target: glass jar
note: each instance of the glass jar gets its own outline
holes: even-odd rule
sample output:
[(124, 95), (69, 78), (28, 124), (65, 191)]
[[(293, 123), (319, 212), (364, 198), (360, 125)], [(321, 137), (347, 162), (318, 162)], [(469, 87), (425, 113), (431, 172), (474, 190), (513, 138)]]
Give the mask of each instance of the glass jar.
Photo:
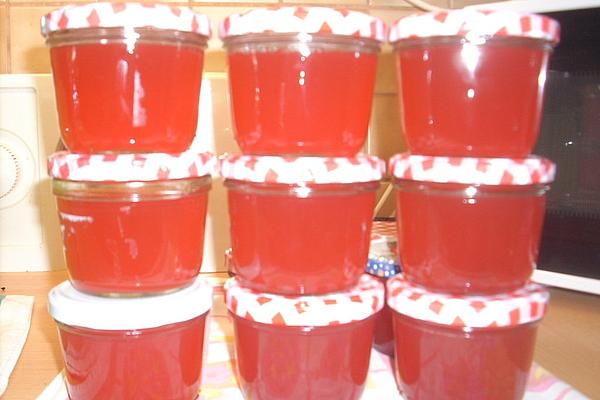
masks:
[(526, 157), (532, 150), (539, 134), (543, 95), (548, 59), (554, 46), (558, 41), (558, 22), (545, 17), (507, 12), (483, 12), (472, 10), (454, 10), (449, 12), (431, 13), (400, 18), (391, 29), (390, 38), (396, 54), (402, 122), (408, 148), (414, 154), (467, 157)]
[(120, 299), (92, 296), (79, 292), (68, 282), (64, 282), (53, 289), (49, 295), (49, 312), (57, 323), (65, 370), (65, 381), (69, 398), (73, 400), (98, 398), (109, 399), (159, 398), (164, 399), (195, 399), (200, 389), (202, 367), (205, 342), (205, 324), (212, 302), (212, 287), (198, 278), (187, 288), (171, 294), (129, 299)]
[[(553, 163), (539, 158), (512, 161), (507, 159), (451, 159), (439, 157), (408, 156), (403, 159), (409, 167), (404, 173), (396, 169), (395, 176), (399, 253), (404, 275), (407, 280), (433, 290), (452, 293), (487, 294), (507, 292), (522, 286), (529, 280), (536, 266), (545, 210), (545, 195), (554, 176)], [(420, 169), (431, 162), (432, 168), (419, 175)], [(484, 172), (477, 176), (477, 168)], [(410, 169), (413, 178), (407, 176)]]
[[(360, 150), (366, 139), (371, 110), (378, 55), (383, 37), (383, 23), (377, 19), (358, 12), (350, 12), (347, 16), (336, 10), (318, 7), (285, 7), (275, 10), (256, 9), (245, 14), (231, 16), (222, 23), (222, 36), (228, 59), (228, 71), (235, 137), (243, 153), (263, 155), (287, 154), (329, 156), (353, 156)], [(324, 29), (329, 24), (336, 28), (334, 32)]]
[(388, 281), (388, 304), (392, 310), (396, 345), (395, 371), (398, 384), (406, 399), (437, 399), (444, 398), (461, 399), (476, 398), (521, 400), (524, 394), (533, 358), (537, 328), (546, 311), (549, 295), (540, 285), (529, 284), (517, 291), (495, 296), (458, 296), (429, 292), (397, 276)]
[(317, 296), (281, 296), (258, 292), (243, 287), (239, 281), (231, 280), (225, 284), (227, 308), (233, 319), (237, 368), (240, 386), (246, 398), (267, 399), (359, 399), (364, 389), (368, 372), (375, 317), (383, 305), (383, 286), (373, 278), (366, 275), (360, 278), (358, 285), (347, 291)]
[[(340, 161), (339, 168), (327, 171), (324, 164), (328, 160), (308, 157), (294, 159), (289, 162), (279, 157), (263, 157), (243, 156), (239, 158), (232, 158), (222, 164), (222, 172), (228, 192), (228, 198), (232, 253), (232, 271), (245, 286), (256, 290), (273, 293), (297, 295), (302, 294), (318, 294), (348, 289), (356, 284), (367, 263), (371, 226), (381, 171), (377, 162), (372, 166), (367, 156), (355, 166), (345, 159)], [(322, 182), (307, 182), (305, 173), (312, 168), (308, 164), (323, 166)], [(241, 167), (250, 174), (271, 171), (264, 176), (235, 174), (235, 167)], [(363, 169), (367, 175), (351, 175), (358, 169)], [(248, 160), (255, 164), (249, 168)], [(345, 182), (343, 176), (351, 180)]]
[[(57, 204), (67, 266), (72, 283), (79, 290), (95, 294), (121, 296), (151, 294), (171, 291), (190, 284), (196, 278), (202, 263), (206, 214), (211, 178), (207, 171), (197, 170), (198, 175), (185, 172), (186, 177), (167, 179), (142, 180), (133, 167), (130, 171), (123, 170), (111, 180), (89, 181), (94, 177), (101, 178), (99, 173), (107, 164), (116, 164), (107, 168), (115, 170), (122, 168), (123, 163), (111, 161), (90, 162), (92, 172), (77, 172), (86, 167), (72, 168), (69, 175), (57, 173), (66, 162), (77, 163), (77, 156), (59, 152), (51, 161), (55, 166), (52, 185)], [(187, 160), (176, 160), (182, 163), (181, 170), (187, 170)], [(147, 160), (144, 168), (152, 167), (153, 162)], [(146, 158), (156, 159), (156, 153)], [(130, 155), (119, 155), (120, 160)], [(124, 181), (114, 181), (120, 178)]]
[(208, 19), (188, 8), (160, 5), (150, 6), (133, 3), (113, 6), (109, 3), (95, 3), (58, 9), (42, 19), (42, 31), (50, 50), (61, 136), (69, 151), (87, 153), (110, 152), (181, 152), (187, 150), (195, 137), (203, 63), (203, 55), (210, 32)]

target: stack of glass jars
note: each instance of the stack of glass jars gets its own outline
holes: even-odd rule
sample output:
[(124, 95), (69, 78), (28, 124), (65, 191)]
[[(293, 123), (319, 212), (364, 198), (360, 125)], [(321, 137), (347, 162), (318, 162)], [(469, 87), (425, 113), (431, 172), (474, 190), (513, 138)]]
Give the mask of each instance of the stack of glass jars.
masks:
[(501, 11), (456, 10), (415, 15), (399, 19), (391, 29), (389, 38), (396, 51), (403, 127), (410, 153), (398, 155), (390, 160), (390, 170), (396, 185), (399, 253), (404, 274), (388, 281), (388, 304), (393, 310), (395, 337), (397, 382), (408, 399), (467, 398), (471, 397), (517, 399), (523, 396), (533, 355), (536, 326), (543, 316), (548, 300), (548, 292), (529, 281), (536, 264), (545, 206), (545, 194), (554, 178), (555, 166), (548, 160), (530, 155), (538, 134), (547, 61), (553, 46), (559, 41), (558, 23), (546, 17)]
[(220, 34), (228, 54), (230, 91), (236, 139), (243, 153), (221, 158), (220, 170), (228, 190), (232, 253), (232, 277), (226, 284), (226, 302), (234, 323), (239, 383), (246, 397), (261, 399), (307, 398), (330, 399), (357, 399), (361, 395), (367, 376), (375, 316), (383, 306), (383, 284), (363, 273), (368, 257), (369, 240), (376, 193), (385, 165), (378, 158), (357, 154), (366, 140), (375, 78), (377, 56), (385, 36), (385, 26), (381, 21), (364, 13), (318, 7), (284, 7), (275, 9), (258, 9), (228, 17), (220, 24)]
[(64, 282), (52, 290), (49, 296), (50, 313), (57, 322), (64, 358), (67, 389), (71, 399), (111, 398), (162, 398), (195, 399), (199, 390), (203, 356), (205, 320), (212, 303), (212, 287), (198, 277), (201, 265), (208, 194), (217, 159), (211, 154), (198, 154), (188, 150), (195, 135), (204, 50), (211, 31), (208, 19), (188, 8), (130, 3), (95, 3), (58, 9), (42, 18), (42, 31), (50, 50), (62, 140), (68, 150), (56, 153), (49, 158), (48, 168), (56, 197), (70, 282)]

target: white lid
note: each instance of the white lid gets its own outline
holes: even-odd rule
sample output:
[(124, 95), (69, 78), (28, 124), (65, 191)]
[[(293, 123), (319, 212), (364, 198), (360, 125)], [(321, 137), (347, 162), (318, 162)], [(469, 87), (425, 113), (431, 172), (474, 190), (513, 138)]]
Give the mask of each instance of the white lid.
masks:
[(161, 4), (139, 3), (96, 2), (88, 4), (71, 5), (57, 9), (42, 17), (41, 22), (41, 31), (43, 36), (48, 36), (49, 33), (62, 30), (89, 28), (109, 28), (120, 27), (128, 29), (135, 28), (149, 28), (169, 30), (176, 30), (184, 32), (191, 32), (210, 37), (211, 33), (210, 22), (207, 16), (196, 13), (190, 8)]
[(93, 296), (76, 290), (69, 281), (65, 281), (51, 290), (48, 297), (50, 315), (57, 321), (66, 325), (101, 330), (126, 330), (152, 328), (189, 320), (199, 316), (211, 309), (213, 288), (199, 276), (190, 286), (172, 293), (161, 295), (127, 298), (117, 298)]

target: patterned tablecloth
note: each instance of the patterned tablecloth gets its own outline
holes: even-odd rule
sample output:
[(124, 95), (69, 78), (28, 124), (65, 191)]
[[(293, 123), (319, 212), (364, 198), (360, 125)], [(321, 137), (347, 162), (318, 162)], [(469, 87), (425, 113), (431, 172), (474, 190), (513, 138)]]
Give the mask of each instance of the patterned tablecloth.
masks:
[[(208, 353), (203, 371), (202, 386), (199, 400), (242, 400), (243, 396), (238, 387), (235, 373), (234, 342), (232, 322), (228, 315), (223, 299), (222, 279), (215, 278), (210, 280), (215, 287), (215, 294), (213, 307), (209, 319), (209, 340), (207, 348)], [(376, 351), (372, 351), (369, 374), (362, 400), (402, 400), (403, 398), (398, 391), (392, 371), (390, 358)], [(534, 365), (529, 380), (525, 400), (574, 400), (587, 398), (567, 384), (559, 380), (538, 365)], [(38, 400), (66, 400), (67, 396), (62, 375), (60, 373), (38, 398)]]

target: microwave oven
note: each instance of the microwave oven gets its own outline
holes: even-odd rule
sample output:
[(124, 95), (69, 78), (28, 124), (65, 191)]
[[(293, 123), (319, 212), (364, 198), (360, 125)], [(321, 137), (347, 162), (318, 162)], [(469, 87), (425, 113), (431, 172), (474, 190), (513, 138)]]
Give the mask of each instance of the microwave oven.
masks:
[(561, 28), (561, 38), (550, 59), (546, 80), (542, 121), (539, 138), (533, 153), (549, 158), (557, 163), (557, 176), (547, 197), (547, 208), (539, 255), (538, 266), (532, 278), (544, 284), (593, 293), (600, 295), (600, 0), (517, 0), (477, 5), (470, 8), (489, 9), (503, 9), (544, 14), (559, 21)]

